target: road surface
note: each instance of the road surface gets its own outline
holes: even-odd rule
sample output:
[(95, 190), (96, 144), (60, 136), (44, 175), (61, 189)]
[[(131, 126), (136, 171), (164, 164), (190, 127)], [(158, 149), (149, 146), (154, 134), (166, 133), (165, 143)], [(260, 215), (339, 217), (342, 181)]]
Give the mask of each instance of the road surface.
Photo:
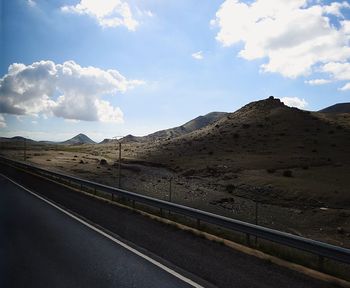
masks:
[(153, 287), (193, 287), (177, 277), (127, 249), (39, 198), (0, 175), (0, 185), (1, 189), (0, 196), (0, 274), (0, 287)]
[[(0, 172), (33, 191), (100, 226), (142, 249), (143, 253), (163, 263), (203, 286), (208, 287), (210, 283), (218, 287), (249, 288), (320, 288), (329, 287), (329, 284), (317, 280), (227, 247), (216, 242), (210, 241), (174, 227), (151, 219), (133, 211), (95, 199), (52, 182), (0, 163)], [(69, 225), (61, 225), (55, 217), (49, 218), (36, 208), (31, 208), (31, 201), (27, 203), (26, 199), (34, 197), (23, 191), (17, 192), (22, 197), (11, 195), (15, 193), (3, 192), (8, 182), (2, 179), (0, 183), (0, 211), (6, 211), (8, 222), (18, 227), (18, 231), (14, 231), (7, 235), (7, 248), (13, 242), (18, 248), (13, 245), (11, 249), (16, 253), (18, 262), (10, 267), (22, 267), (10, 272), (15, 280), (28, 279), (25, 269), (30, 269), (31, 255), (35, 256), (42, 265), (47, 266), (39, 269), (48, 269), (48, 279), (67, 278), (77, 281), (87, 275), (76, 271), (78, 265), (84, 265), (81, 271), (98, 272), (90, 274), (111, 284), (115, 270), (122, 273), (124, 281), (135, 281), (133, 272), (127, 272), (122, 269), (125, 265), (110, 255), (107, 250), (101, 253), (97, 250), (99, 243), (95, 238), (100, 236), (93, 234), (92, 240), (82, 232), (78, 232)], [(65, 267), (56, 266), (56, 259), (64, 261), (67, 255), (61, 254), (60, 248), (66, 248), (71, 250), (69, 256), (70, 261)], [(29, 221), (24, 214), (27, 209), (31, 210), (35, 218), (36, 225), (42, 225), (37, 231), (32, 232), (30, 226), (33, 221)], [(144, 278), (149, 279), (143, 265), (137, 265), (135, 271)], [(70, 243), (64, 237), (73, 238), (78, 241), (79, 245), (72, 248)], [(88, 279), (86, 287), (97, 287), (93, 279)], [(25, 240), (21, 237), (28, 237), (33, 247), (27, 248)], [(50, 215), (61, 214), (51, 208), (46, 213)], [(79, 253), (74, 249), (83, 249), (82, 259), (77, 258)], [(61, 229), (61, 237), (57, 240), (55, 234), (57, 229)], [(139, 287), (134, 283), (127, 283), (128, 287)], [(39, 280), (41, 276), (40, 273), (32, 278)], [(114, 247), (115, 245), (109, 241), (100, 239)], [(108, 264), (102, 264), (104, 257), (106, 257)], [(0, 240), (6, 234), (0, 231)], [(156, 285), (152, 287), (168, 287), (163, 285)], [(89, 267), (88, 260), (95, 264)], [(50, 229), (58, 224), (60, 228)], [(0, 266), (3, 258), (0, 254)], [(40, 206), (46, 204), (39, 201)], [(0, 214), (0, 220), (5, 217)], [(119, 265), (113, 266), (113, 261)], [(103, 269), (99, 270), (100, 265)]]

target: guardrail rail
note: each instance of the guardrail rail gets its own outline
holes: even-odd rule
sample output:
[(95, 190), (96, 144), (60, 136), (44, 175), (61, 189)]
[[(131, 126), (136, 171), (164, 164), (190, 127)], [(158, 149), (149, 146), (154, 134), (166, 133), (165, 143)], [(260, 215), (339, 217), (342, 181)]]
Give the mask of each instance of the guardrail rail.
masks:
[(350, 249), (345, 248), (310, 239), (249, 223), (214, 214), (212, 213), (157, 199), (121, 189), (112, 187), (61, 173), (46, 170), (32, 164), (12, 160), (4, 157), (0, 157), (1, 162), (38, 174), (59, 182), (65, 181), (71, 184), (74, 183), (80, 185), (80, 189), (86, 188), (90, 188), (96, 195), (96, 191), (100, 191), (106, 193), (110, 193), (111, 197), (118, 196), (131, 201), (133, 206), (137, 203), (145, 204), (158, 209), (180, 214), (196, 220), (199, 225), (200, 221), (216, 225), (227, 229), (246, 234), (249, 243), (249, 237), (253, 236), (283, 245), (312, 253), (319, 257), (319, 267), (322, 268), (324, 258), (332, 259), (343, 263), (350, 264)]

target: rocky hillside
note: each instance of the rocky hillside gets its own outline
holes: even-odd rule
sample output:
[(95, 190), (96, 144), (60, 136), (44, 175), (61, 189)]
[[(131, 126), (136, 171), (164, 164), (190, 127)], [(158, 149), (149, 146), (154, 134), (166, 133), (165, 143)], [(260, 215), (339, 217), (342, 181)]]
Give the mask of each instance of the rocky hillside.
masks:
[(325, 113), (350, 113), (350, 103), (340, 103), (333, 105), (323, 109), (318, 112)]
[(72, 145), (89, 144), (95, 144), (95, 142), (89, 138), (89, 137), (84, 134), (79, 134), (70, 139), (60, 143), (61, 144), (68, 145)]
[[(347, 191), (350, 183), (346, 175), (350, 175), (350, 130), (347, 125), (323, 118), (323, 113), (304, 111), (286, 106), (278, 99), (271, 97), (265, 100), (253, 102), (207, 126), (202, 129), (174, 138), (163, 141), (150, 147), (143, 157), (153, 162), (165, 163), (170, 167), (183, 174), (211, 177), (217, 182), (230, 183), (249, 183), (253, 185), (264, 186), (274, 184), (274, 189), (281, 189), (290, 191), (282, 197), (300, 197), (301, 199), (311, 197), (320, 201), (324, 198), (332, 198), (332, 202), (347, 201), (350, 207), (350, 196)], [(350, 123), (350, 114), (345, 116), (343, 123)]]
[(168, 139), (184, 135), (200, 129), (219, 120), (227, 115), (229, 113), (221, 112), (212, 112), (202, 116), (200, 116), (180, 126), (159, 131), (148, 135), (142, 138), (147, 141), (151, 140)]

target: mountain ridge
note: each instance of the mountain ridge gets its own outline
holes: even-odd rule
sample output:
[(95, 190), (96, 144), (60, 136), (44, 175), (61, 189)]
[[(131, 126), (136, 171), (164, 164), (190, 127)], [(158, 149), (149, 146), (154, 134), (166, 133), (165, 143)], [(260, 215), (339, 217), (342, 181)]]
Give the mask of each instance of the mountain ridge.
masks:
[(329, 106), (318, 111), (318, 112), (325, 113), (350, 113), (350, 102), (344, 103), (339, 103)]
[(68, 145), (72, 145), (89, 144), (95, 144), (96, 142), (89, 138), (89, 137), (82, 133), (79, 133), (79, 134), (65, 141), (59, 143), (59, 144)]

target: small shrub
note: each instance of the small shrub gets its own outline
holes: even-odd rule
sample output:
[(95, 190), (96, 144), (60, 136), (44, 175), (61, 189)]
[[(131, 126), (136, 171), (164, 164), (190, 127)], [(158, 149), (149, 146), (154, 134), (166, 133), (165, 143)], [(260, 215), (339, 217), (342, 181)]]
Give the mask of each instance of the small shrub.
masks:
[(273, 168), (269, 168), (265, 170), (267, 171), (267, 172), (271, 174), (275, 172), (276, 170)]
[(231, 194), (232, 194), (235, 188), (235, 185), (231, 184), (228, 184), (226, 187), (226, 191)]
[[(185, 177), (189, 177), (194, 175), (196, 171), (193, 169), (189, 169), (187, 170), (181, 174)], [(167, 179), (165, 178), (161, 177), (164, 179)]]

